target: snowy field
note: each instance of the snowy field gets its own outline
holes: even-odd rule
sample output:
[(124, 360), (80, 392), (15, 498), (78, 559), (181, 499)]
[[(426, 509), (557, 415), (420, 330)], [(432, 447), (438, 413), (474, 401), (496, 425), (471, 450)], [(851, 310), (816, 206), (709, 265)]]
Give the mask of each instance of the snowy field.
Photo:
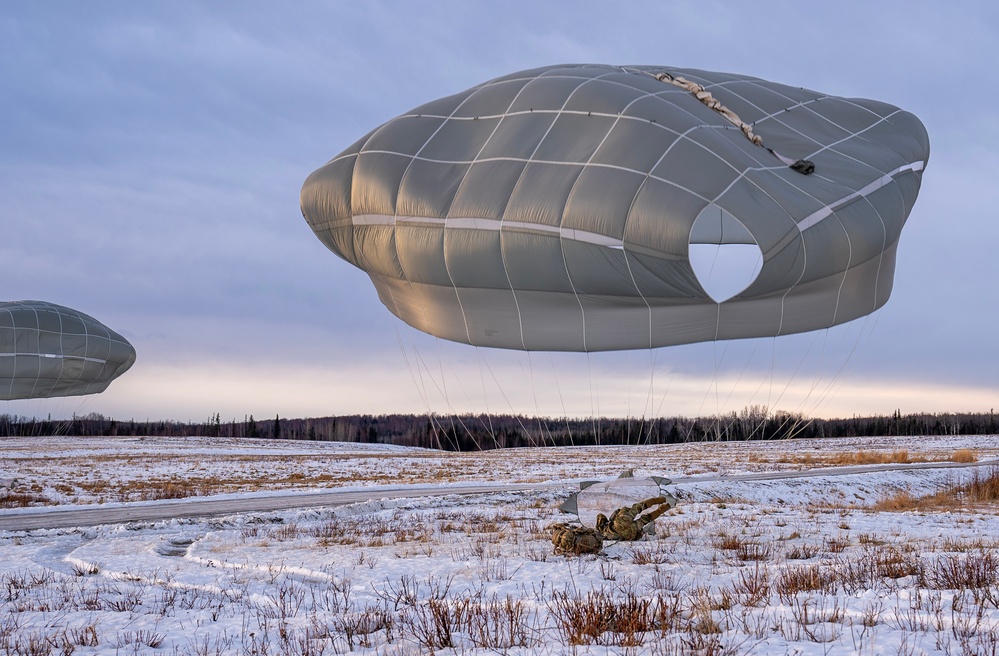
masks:
[[(996, 501), (972, 501), (960, 486), (998, 474), (999, 438), (957, 436), (555, 449), (527, 449), (461, 454), (371, 445), (204, 438), (21, 438), (0, 440), (0, 484), (18, 481), (12, 490), (0, 491), (0, 514), (74, 505), (141, 503), (213, 495), (277, 495), (324, 489), (370, 489), (375, 500), (350, 506), (60, 530), (0, 533), (0, 654), (805, 654), (999, 654), (999, 516)], [(601, 556), (554, 556), (548, 526), (568, 518), (556, 509), (578, 480), (613, 477), (627, 469), (686, 481), (669, 487), (682, 502), (657, 522), (656, 535), (634, 543), (607, 543)], [(402, 485), (450, 487), (474, 482), (557, 483), (537, 490), (414, 499), (378, 499), (378, 489)], [(967, 468), (870, 471), (842, 476), (820, 470), (861, 463), (977, 461)], [(696, 481), (700, 477), (810, 470), (803, 477), (756, 481)]]

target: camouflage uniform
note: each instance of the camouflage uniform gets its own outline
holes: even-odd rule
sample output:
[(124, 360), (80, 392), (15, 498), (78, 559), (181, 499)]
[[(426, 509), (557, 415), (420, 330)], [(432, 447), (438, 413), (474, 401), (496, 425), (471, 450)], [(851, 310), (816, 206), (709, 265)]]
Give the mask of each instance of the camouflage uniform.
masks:
[(603, 540), (600, 534), (594, 529), (582, 526), (573, 526), (563, 523), (551, 525), (552, 535), (552, 541), (555, 547), (555, 552), (559, 554), (569, 554), (578, 555), (586, 553), (599, 553), (603, 545)]
[[(645, 527), (670, 509), (673, 505), (664, 497), (660, 496), (639, 502), (631, 506), (618, 509), (614, 511), (609, 520), (604, 514), (598, 514), (596, 521), (596, 527), (603, 537), (610, 540), (632, 541), (641, 539)], [(655, 505), (660, 506), (649, 513), (639, 516), (642, 512)]]

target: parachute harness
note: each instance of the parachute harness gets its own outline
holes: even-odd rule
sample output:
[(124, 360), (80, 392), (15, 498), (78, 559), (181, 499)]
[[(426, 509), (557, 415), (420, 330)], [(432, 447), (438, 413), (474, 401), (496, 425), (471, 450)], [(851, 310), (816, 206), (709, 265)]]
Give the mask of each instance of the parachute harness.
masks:
[(694, 95), (701, 103), (725, 117), (728, 121), (740, 129), (751, 142), (758, 146), (763, 147), (785, 164), (797, 172), (807, 175), (814, 172), (814, 165), (811, 161), (802, 159), (793, 160), (780, 154), (774, 150), (763, 145), (762, 137), (754, 133), (752, 125), (746, 123), (733, 111), (725, 106), (707, 90), (701, 85), (679, 76), (674, 77), (668, 73), (663, 72), (654, 76), (658, 80), (685, 89)]

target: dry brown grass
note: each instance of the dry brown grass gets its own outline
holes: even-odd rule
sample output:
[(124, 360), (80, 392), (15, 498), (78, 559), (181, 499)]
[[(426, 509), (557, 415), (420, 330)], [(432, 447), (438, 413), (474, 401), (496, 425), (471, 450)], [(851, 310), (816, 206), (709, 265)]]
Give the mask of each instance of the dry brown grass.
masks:
[(771, 543), (755, 541), (745, 541), (735, 550), (735, 554), (736, 559), (742, 562), (753, 562), (768, 561), (773, 557), (774, 549)]
[(48, 505), (52, 503), (51, 499), (40, 493), (29, 490), (13, 490), (5, 489), (0, 491), (0, 508), (11, 508)]
[(878, 512), (905, 512), (928, 507), (924, 499), (918, 498), (906, 491), (900, 491), (895, 493), (883, 496), (871, 506), (871, 509)]
[(803, 543), (789, 546), (784, 553), (787, 560), (808, 560), (813, 558), (819, 554), (821, 550), (819, 546), (807, 543)]
[(829, 459), (830, 464), (837, 465), (859, 465), (905, 463), (925, 461), (925, 458), (913, 458), (907, 449), (900, 449), (888, 452), (860, 450), (855, 452), (840, 452), (832, 455)]
[(848, 592), (855, 593), (865, 590), (874, 589), (888, 580), (896, 580), (908, 577), (922, 577), (924, 570), (924, 564), (919, 554), (904, 545), (900, 546), (883, 544), (865, 547), (859, 557), (855, 554), (839, 559), (837, 567), (841, 583)]
[(623, 599), (616, 598), (607, 591), (595, 590), (583, 595), (577, 592), (564, 591), (555, 593), (547, 605), (566, 644), (573, 645), (607, 644), (628, 647), (634, 647), (643, 645), (644, 634), (656, 629), (656, 610), (651, 599), (639, 597), (630, 591)]
[(714, 547), (719, 550), (734, 551), (739, 549), (743, 543), (741, 537), (735, 534), (722, 531), (713, 542)]
[(746, 567), (740, 568), (738, 578), (733, 584), (733, 590), (745, 606), (752, 607), (759, 607), (769, 604), (771, 589), (770, 574), (767, 567), (757, 563), (753, 568)]
[(952, 555), (945, 554), (933, 562), (926, 577), (928, 586), (934, 589), (962, 590), (971, 589), (991, 590), (994, 599), (999, 581), (999, 556), (991, 550), (978, 551)]
[(992, 466), (986, 474), (977, 469), (973, 471), (969, 481), (955, 488), (955, 493), (962, 495), (972, 503), (990, 503), (999, 501), (999, 466)]
[(776, 463), (815, 467), (844, 466), (883, 464), (925, 462), (929, 461), (928, 457), (912, 455), (907, 449), (897, 449), (890, 452), (871, 450), (848, 451), (825, 453), (785, 454), (777, 459)]
[(972, 506), (978, 506), (996, 503), (999, 499), (999, 466), (994, 466), (985, 471), (974, 469), (967, 481), (951, 484), (932, 494), (917, 498), (905, 490), (883, 497), (870, 507), (873, 511), (904, 512), (918, 510), (957, 510)]
[(658, 541), (654, 542), (644, 542), (637, 546), (632, 551), (632, 562), (637, 565), (659, 565), (671, 562), (675, 557), (671, 551), (668, 542), (664, 541)]
[(185, 481), (168, 480), (166, 481), (151, 481), (140, 486), (139, 495), (142, 500), (178, 499), (203, 495), (203, 490), (191, 485), (189, 481)]
[(228, 476), (189, 476), (182, 478), (163, 479), (159, 478), (131, 479), (112, 481), (103, 479), (74, 481), (69, 484), (62, 483), (60, 491), (66, 494), (79, 494), (118, 501), (172, 499), (238, 492), (254, 491), (273, 487), (282, 488), (334, 487), (365, 480), (372, 481), (375, 477), (351, 476), (344, 474), (320, 474), (308, 476), (300, 473), (293, 473), (279, 477), (272, 477), (263, 482), (259, 476), (235, 473)]
[(977, 455), (973, 450), (965, 448), (966, 449), (961, 449), (955, 450), (951, 457), (951, 461), (959, 463), (973, 463), (978, 461)]
[[(336, 487), (369, 483), (400, 483), (417, 484), (461, 480), (474, 460), (461, 454), (428, 453), (416, 452), (401, 456), (391, 453), (290, 454), (281, 452), (270, 454), (225, 454), (226, 468), (206, 471), (202, 453), (139, 454), (91, 452), (83, 456), (45, 453), (19, 459), (19, 468), (28, 476), (53, 482), (52, 487), (60, 496), (79, 502), (129, 501), (179, 498), (272, 489), (295, 489), (315, 487)], [(26, 495), (26, 489), (18, 489), (16, 494), (0, 494), (0, 507), (52, 505), (60, 501), (40, 494), (42, 490), (38, 487), (36, 495)], [(383, 463), (401, 459), (413, 464), (408, 473), (386, 472)], [(151, 473), (161, 469), (164, 457), (171, 459), (172, 475), (168, 478)]]
[(829, 594), (835, 593), (837, 588), (837, 576), (835, 571), (831, 568), (813, 565), (809, 566), (793, 566), (782, 569), (776, 579), (774, 586), (774, 590), (784, 603), (788, 603), (803, 592), (823, 592)]

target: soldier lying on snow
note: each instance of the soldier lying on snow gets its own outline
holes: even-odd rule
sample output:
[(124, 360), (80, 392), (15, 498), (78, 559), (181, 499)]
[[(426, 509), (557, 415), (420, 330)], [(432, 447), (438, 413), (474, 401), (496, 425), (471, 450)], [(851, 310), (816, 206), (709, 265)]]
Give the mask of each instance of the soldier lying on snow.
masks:
[[(552, 525), (552, 541), (558, 554), (569, 554), (600, 553), (604, 539), (615, 541), (633, 541), (641, 539), (646, 527), (672, 507), (673, 503), (662, 495), (642, 501), (628, 507), (619, 508), (612, 513), (609, 519), (601, 513), (597, 515), (596, 529), (582, 526), (573, 526), (563, 523)], [(659, 506), (646, 514), (640, 514), (654, 506)]]
[[(641, 539), (646, 526), (670, 509), (672, 505), (665, 497), (659, 496), (639, 502), (629, 507), (620, 508), (614, 511), (609, 519), (601, 513), (596, 516), (596, 529), (606, 538), (610, 540), (617, 540), (632, 541)], [(656, 509), (644, 515), (639, 514), (653, 506), (658, 506)]]

